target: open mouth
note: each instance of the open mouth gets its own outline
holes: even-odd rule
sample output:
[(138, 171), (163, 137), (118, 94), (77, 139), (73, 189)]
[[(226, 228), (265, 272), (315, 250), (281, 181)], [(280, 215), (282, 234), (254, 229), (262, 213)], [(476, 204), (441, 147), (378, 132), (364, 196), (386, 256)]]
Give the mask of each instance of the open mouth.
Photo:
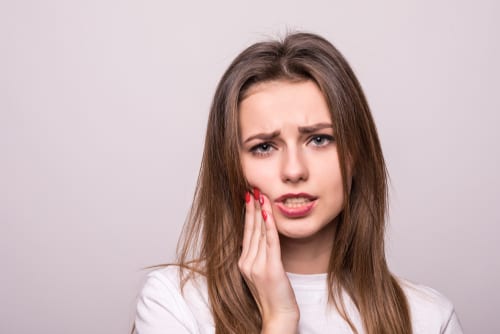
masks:
[(295, 198), (288, 198), (286, 199), (282, 202), (284, 206), (285, 206), (288, 208), (298, 208), (303, 206), (311, 202), (311, 199), (303, 197), (299, 197)]
[(276, 206), (283, 215), (289, 218), (299, 218), (307, 216), (313, 209), (317, 203), (317, 197), (312, 196), (307, 194), (288, 194), (282, 196), (275, 201)]

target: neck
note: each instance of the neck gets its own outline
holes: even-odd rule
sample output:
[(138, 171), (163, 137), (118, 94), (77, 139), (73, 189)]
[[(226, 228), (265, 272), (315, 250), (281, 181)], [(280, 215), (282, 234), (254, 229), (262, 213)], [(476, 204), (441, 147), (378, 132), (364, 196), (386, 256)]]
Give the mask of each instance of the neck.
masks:
[(315, 274), (328, 272), (329, 262), (333, 246), (334, 227), (334, 223), (330, 223), (323, 229), (312, 236), (300, 239), (291, 238), (281, 235), (280, 238), (282, 261), (286, 272), (301, 274)]

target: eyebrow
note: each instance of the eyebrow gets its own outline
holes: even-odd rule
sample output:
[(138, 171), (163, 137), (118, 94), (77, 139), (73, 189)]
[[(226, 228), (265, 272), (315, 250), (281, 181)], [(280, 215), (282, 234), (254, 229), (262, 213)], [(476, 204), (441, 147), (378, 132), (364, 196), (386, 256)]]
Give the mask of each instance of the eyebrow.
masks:
[(299, 132), (300, 133), (305, 134), (309, 134), (322, 129), (327, 128), (332, 128), (333, 130), (333, 125), (330, 123), (319, 123), (309, 126), (303, 126), (298, 128)]
[[(302, 126), (298, 127), (298, 129), (299, 133), (304, 134), (309, 134), (325, 128), (333, 128), (333, 125), (330, 123), (318, 123), (313, 125), (307, 126)], [(246, 143), (254, 139), (269, 140), (273, 139), (280, 135), (280, 132), (281, 131), (277, 130), (269, 133), (260, 133), (249, 137), (243, 142)]]
[(270, 140), (275, 138), (280, 135), (280, 131), (277, 130), (270, 133), (260, 133), (249, 137), (243, 142), (246, 143), (252, 140), (257, 139), (266, 140)]

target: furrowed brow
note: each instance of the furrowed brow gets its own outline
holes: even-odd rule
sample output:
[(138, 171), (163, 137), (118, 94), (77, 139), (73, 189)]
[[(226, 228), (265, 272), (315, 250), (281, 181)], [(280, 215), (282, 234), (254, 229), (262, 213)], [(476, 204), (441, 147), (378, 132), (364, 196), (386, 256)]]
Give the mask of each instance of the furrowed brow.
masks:
[(274, 139), (280, 135), (280, 131), (277, 130), (270, 133), (261, 133), (253, 135), (247, 138), (244, 142), (245, 143), (255, 139), (268, 140)]
[(304, 126), (298, 127), (299, 133), (306, 134), (314, 133), (316, 131), (326, 128), (333, 128), (333, 125), (330, 123), (319, 123), (309, 126)]

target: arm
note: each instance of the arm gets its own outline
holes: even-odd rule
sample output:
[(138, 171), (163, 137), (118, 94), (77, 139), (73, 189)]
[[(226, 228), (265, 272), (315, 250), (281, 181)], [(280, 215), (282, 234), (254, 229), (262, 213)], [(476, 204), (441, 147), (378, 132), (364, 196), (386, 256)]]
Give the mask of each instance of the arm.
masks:
[(149, 276), (142, 290), (138, 300), (135, 324), (137, 334), (180, 333), (178, 334), (198, 333), (196, 321), (185, 302), (178, 286), (177, 286), (157, 272), (152, 272)]

